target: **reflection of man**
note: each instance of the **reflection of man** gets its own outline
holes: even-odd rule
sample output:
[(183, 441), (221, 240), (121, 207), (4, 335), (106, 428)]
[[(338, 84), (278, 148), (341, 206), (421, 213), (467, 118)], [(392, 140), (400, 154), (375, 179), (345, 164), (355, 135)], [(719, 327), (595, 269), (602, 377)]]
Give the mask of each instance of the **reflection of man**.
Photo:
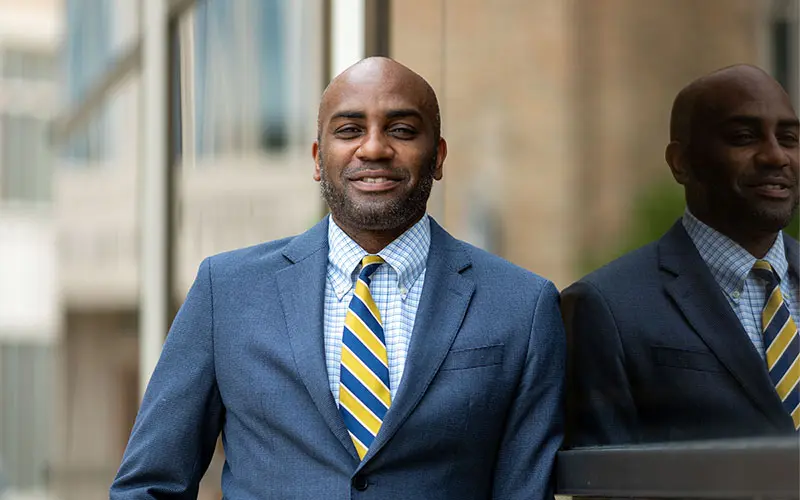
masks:
[(553, 496), (550, 481), (553, 460), (560, 443), (564, 345), (557, 290), (551, 283), (451, 237), (424, 212), (433, 181), (441, 178), (447, 143), (440, 137), (437, 98), (423, 78), (388, 58), (370, 58), (355, 65), (334, 80), (324, 94), (319, 113), (319, 137), (314, 146), (315, 174), (333, 214), (300, 236), (211, 257), (203, 262), (197, 279), (173, 325), (146, 394), (111, 494), (112, 499), (192, 498), (211, 457), (218, 433), (222, 432), (226, 455), (222, 484), (225, 498), (308, 498), (542, 499)]
[(798, 206), (798, 119), (784, 90), (759, 68), (741, 65), (720, 70), (691, 83), (679, 93), (674, 103), (666, 159), (676, 180), (685, 187), (686, 213), (660, 240), (618, 259), (568, 288), (561, 297), (570, 348), (568, 395), (568, 441), (571, 445), (680, 440), (791, 433), (800, 421), (797, 381), (799, 376), (797, 327), (800, 309), (798, 287), (798, 243), (781, 232)]

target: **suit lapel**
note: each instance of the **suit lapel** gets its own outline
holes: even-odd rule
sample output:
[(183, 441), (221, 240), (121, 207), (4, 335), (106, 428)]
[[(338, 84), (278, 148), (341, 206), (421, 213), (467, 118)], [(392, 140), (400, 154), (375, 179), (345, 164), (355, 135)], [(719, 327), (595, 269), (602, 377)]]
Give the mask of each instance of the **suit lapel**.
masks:
[(665, 275), (665, 289), (693, 328), (742, 387), (754, 404), (780, 429), (787, 425), (788, 417), (775, 392), (763, 362), (753, 346), (741, 324), (702, 258), (679, 220), (659, 242), (660, 267), (670, 273)]
[(324, 293), (327, 270), (328, 252), (327, 239), (328, 223), (326, 218), (312, 229), (296, 238), (284, 249), (284, 255), (292, 264), (277, 273), (277, 280), (281, 303), (286, 321), (290, 345), (298, 368), (297, 372), (326, 423), (342, 444), (357, 459), (357, 454), (331, 393), (326, 365), (324, 346)]
[(359, 468), (386, 444), (420, 401), (447, 354), (462, 323), (475, 288), (474, 282), (460, 273), (470, 266), (470, 261), (459, 242), (446, 233), (431, 217), (431, 245), (426, 267), (424, 285), (408, 351), (403, 377), (395, 398), (373, 443)]

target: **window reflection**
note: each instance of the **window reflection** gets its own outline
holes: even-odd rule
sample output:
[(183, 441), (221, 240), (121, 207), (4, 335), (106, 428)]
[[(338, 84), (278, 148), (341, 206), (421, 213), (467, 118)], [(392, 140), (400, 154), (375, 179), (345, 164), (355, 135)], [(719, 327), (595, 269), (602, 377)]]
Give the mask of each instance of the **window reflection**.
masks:
[[(111, 56), (110, 44), (111, 40), (110, 22), (113, 4), (108, 0), (66, 0), (67, 27), (65, 41), (63, 48), (65, 61), (66, 93), (67, 101), (71, 106), (81, 102), (106, 69)], [(99, 160), (107, 154), (107, 117), (104, 111), (98, 118), (91, 121), (84, 132), (76, 134), (72, 137), (65, 152), (67, 157), (74, 160)], [(69, 165), (85, 165), (85, 162), (70, 162)]]
[(311, 97), (320, 85), (319, 79), (313, 78), (319, 63), (311, 56), (316, 50), (318, 31), (313, 23), (302, 22), (303, 17), (319, 7), (319, 1), (292, 2), (285, 0), (244, 0), (233, 2), (222, 0), (206, 0), (198, 3), (194, 15), (193, 40), (195, 132), (195, 152), (197, 156), (206, 156), (257, 151), (279, 153), (301, 146), (305, 147), (310, 135), (308, 116), (314, 102)]

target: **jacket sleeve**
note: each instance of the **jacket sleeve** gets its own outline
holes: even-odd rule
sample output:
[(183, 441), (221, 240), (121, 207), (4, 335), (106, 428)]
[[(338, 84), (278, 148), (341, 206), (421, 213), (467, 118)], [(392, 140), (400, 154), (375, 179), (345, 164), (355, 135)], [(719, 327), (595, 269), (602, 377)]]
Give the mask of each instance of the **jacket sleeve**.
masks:
[(596, 286), (588, 282), (578, 282), (562, 292), (562, 312), (568, 340), (567, 400), (567, 426), (565, 442), (568, 447), (626, 443), (637, 442), (637, 411), (626, 369), (625, 355), (615, 318), (607, 302)]
[(196, 499), (200, 481), (210, 462), (220, 430), (224, 412), (215, 377), (213, 327), (214, 318), (210, 260), (206, 259), (200, 266), (197, 277), (171, 327), (157, 365), (148, 385), (117, 475), (110, 489), (110, 500), (179, 499)]
[(559, 309), (559, 294), (554, 285), (548, 281), (543, 286), (538, 297), (534, 310), (525, 363), (512, 406), (509, 411), (494, 473), (492, 499), (552, 499), (554, 495), (553, 473), (555, 457), (563, 439), (563, 397), (565, 354), (565, 343), (564, 330)]

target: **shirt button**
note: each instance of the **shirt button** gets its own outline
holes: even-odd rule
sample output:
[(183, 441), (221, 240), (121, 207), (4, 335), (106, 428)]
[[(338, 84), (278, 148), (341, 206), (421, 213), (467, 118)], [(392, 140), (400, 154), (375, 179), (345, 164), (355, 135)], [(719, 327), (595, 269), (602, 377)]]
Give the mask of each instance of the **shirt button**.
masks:
[(353, 485), (355, 489), (359, 491), (365, 491), (368, 487), (368, 482), (365, 476), (359, 474), (354, 477), (353, 481)]
[(734, 300), (735, 299), (739, 299), (741, 294), (740, 293), (739, 291), (735, 291), (731, 294)]
[(406, 287), (401, 285), (399, 288), (400, 293), (402, 294), (406, 294), (407, 292), (407, 291)]

